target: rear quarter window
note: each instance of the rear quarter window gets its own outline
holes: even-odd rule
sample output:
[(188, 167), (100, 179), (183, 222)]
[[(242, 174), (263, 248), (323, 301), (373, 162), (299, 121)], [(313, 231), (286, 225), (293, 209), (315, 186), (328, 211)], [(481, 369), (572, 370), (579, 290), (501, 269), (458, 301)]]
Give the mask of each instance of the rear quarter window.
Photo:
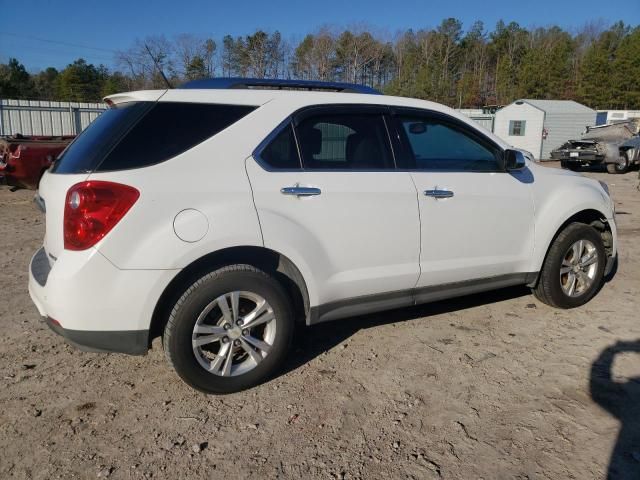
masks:
[(218, 133), (233, 124), (257, 107), (249, 106), (173, 102), (134, 102), (116, 106), (100, 115), (70, 146), (59, 159), (54, 167), (53, 173), (75, 173), (97, 171), (109, 171), (139, 168), (163, 162), (180, 154)]
[(174, 157), (213, 136), (234, 123), (256, 108), (247, 106), (229, 105), (159, 102), (154, 105), (148, 113), (144, 115), (108, 155), (100, 165), (97, 171), (104, 171), (136, 168), (156, 164)]
[(93, 171), (110, 151), (120, 138), (154, 105), (148, 102), (130, 102), (116, 105), (101, 114), (64, 150), (55, 162), (52, 168), (52, 173), (83, 173)]

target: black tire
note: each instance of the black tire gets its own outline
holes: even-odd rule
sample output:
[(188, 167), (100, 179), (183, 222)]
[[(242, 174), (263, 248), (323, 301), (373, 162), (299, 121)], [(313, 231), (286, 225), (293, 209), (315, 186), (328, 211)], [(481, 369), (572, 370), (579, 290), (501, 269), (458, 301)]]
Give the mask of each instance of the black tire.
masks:
[[(252, 387), (264, 382), (277, 372), (285, 358), (290, 347), (294, 326), (294, 318), (290, 300), (281, 284), (268, 274), (249, 265), (233, 265), (216, 270), (204, 276), (188, 287), (172, 309), (164, 331), (163, 342), (166, 358), (181, 378), (189, 385), (203, 392), (220, 394), (236, 392)], [(273, 310), (276, 333), (268, 353), (261, 362), (245, 373), (234, 376), (222, 376), (209, 372), (200, 364), (192, 347), (192, 336), (197, 319), (206, 306), (220, 296), (235, 291), (244, 291), (256, 294), (266, 300)]]
[(606, 166), (608, 173), (613, 174), (623, 174), (628, 171), (630, 167), (630, 163), (628, 157), (624, 154), (619, 157), (618, 162), (612, 163), (607, 163)]
[(568, 169), (568, 162), (564, 160), (561, 160), (560, 163), (561, 168), (564, 169)]
[[(603, 276), (607, 258), (604, 244), (600, 235), (593, 227), (580, 223), (572, 223), (562, 230), (553, 242), (547, 254), (536, 286), (533, 290), (534, 295), (541, 301), (551, 306), (565, 309), (574, 308), (585, 304), (596, 294), (603, 282)], [(578, 296), (570, 296), (565, 293), (561, 285), (560, 270), (564, 258), (571, 246), (579, 240), (589, 240), (595, 247), (598, 257), (593, 283)]]
[(570, 170), (575, 172), (580, 171), (582, 170), (582, 166), (579, 164), (568, 162), (566, 168)]

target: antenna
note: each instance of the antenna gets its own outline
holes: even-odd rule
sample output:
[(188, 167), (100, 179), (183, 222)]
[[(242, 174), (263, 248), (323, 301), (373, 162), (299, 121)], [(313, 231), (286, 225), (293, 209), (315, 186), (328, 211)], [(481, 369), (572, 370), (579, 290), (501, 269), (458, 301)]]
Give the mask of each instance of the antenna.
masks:
[(173, 89), (174, 88), (165, 75), (163, 71), (160, 67), (156, 59), (153, 55), (147, 44), (145, 43), (144, 45), (155, 66), (159, 72), (163, 79), (169, 89)]

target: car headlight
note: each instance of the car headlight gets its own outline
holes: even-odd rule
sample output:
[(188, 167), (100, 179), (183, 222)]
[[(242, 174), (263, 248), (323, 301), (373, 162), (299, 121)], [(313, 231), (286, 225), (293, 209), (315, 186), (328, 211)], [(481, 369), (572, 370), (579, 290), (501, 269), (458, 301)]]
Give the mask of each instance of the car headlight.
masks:
[(604, 191), (605, 191), (608, 196), (610, 196), (609, 188), (607, 184), (605, 182), (601, 181), (599, 181), (599, 183)]

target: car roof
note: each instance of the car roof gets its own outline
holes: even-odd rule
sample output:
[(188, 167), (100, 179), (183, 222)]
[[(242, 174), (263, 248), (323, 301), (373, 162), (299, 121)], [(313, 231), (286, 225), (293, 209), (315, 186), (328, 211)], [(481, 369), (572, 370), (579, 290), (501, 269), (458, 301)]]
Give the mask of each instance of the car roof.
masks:
[(191, 89), (145, 90), (114, 94), (104, 98), (108, 104), (115, 104), (134, 101), (161, 101), (205, 103), (217, 103), (260, 106), (270, 102), (281, 102), (299, 105), (300, 107), (327, 104), (362, 104), (400, 106), (420, 108), (449, 113), (456, 111), (448, 107), (431, 101), (377, 94), (313, 91), (255, 89)]
[(317, 91), (284, 90), (264, 89), (202, 89), (190, 88), (183, 89), (145, 90), (121, 93), (105, 97), (105, 101), (110, 105), (135, 101), (207, 103), (253, 106), (260, 107), (269, 104), (280, 111), (287, 111), (291, 113), (299, 109), (310, 106), (340, 104), (398, 106), (428, 110), (447, 114), (471, 126), (493, 139), (496, 143), (504, 148), (509, 148), (508, 144), (464, 115), (447, 106), (432, 101), (403, 97), (375, 94)]

